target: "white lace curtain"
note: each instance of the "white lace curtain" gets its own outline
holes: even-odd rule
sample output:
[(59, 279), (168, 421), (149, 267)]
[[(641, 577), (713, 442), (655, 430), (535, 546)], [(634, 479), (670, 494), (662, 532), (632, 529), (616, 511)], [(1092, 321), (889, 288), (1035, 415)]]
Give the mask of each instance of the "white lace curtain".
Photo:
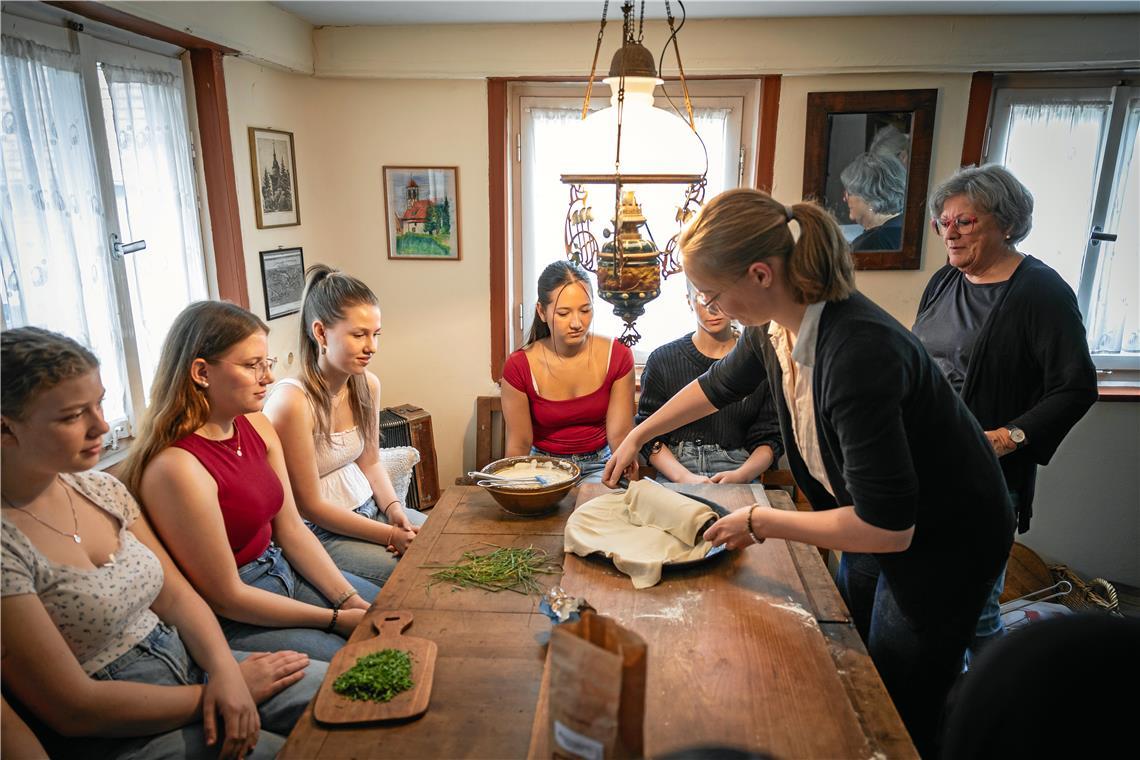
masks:
[(4, 284), (2, 291), (5, 327), (36, 325), (67, 334), (88, 345), (103, 360), (102, 377), (108, 392), (104, 410), (110, 420), (125, 414), (125, 372), (116, 358), (119, 341), (107, 255), (107, 235), (77, 55), (3, 34), (0, 85), (0, 255)]
[(171, 73), (103, 64), (101, 86), (120, 227), (125, 242), (144, 238), (148, 244), (144, 252), (128, 255), (125, 259), (142, 378), (152, 378), (164, 337), (175, 317), (189, 302), (208, 298), (204, 270), (185, 103), (181, 79)]
[[(523, 142), (523, 267), (522, 282), (524, 342), (534, 314), (538, 276), (546, 265), (565, 256), (563, 227), (569, 201), (569, 188), (560, 182), (563, 147), (572, 143), (571, 137), (581, 121), (581, 109), (532, 107), (525, 115), (524, 122), (530, 126)], [(652, 349), (683, 335), (694, 328), (694, 318), (686, 305), (684, 275), (675, 275), (662, 282), (662, 294), (647, 306), (645, 315), (638, 319), (637, 328), (644, 338), (634, 347), (637, 360), (643, 363)], [(696, 125), (708, 151), (709, 167), (706, 200), (727, 188), (725, 174), (726, 129), (730, 110), (725, 108), (693, 109)], [(638, 187), (637, 193), (658, 248), (663, 250), (678, 229), (674, 214), (684, 197), (684, 187), (670, 185)], [(614, 191), (612, 186), (586, 186), (595, 215), (594, 232), (598, 236), (613, 214)], [(600, 301), (595, 304), (593, 329), (596, 333), (616, 337), (621, 335), (625, 324), (613, 314), (610, 305)], [(662, 150), (663, 169), (668, 157), (667, 149)], [(599, 245), (607, 241), (599, 236)]]

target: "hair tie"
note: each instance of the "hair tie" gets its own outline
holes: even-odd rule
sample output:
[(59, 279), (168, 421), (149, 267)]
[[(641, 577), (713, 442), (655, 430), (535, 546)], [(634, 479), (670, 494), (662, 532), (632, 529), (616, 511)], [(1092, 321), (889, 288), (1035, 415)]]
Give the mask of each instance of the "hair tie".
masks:
[(784, 206), (786, 217), (786, 222), (791, 222), (794, 218), (794, 209), (790, 206)]

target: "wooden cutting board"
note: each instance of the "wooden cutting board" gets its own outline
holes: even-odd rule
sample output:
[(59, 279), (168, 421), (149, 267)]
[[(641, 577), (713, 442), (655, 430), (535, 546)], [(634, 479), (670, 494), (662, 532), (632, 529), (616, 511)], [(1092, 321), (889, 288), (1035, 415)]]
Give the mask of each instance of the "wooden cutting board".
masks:
[[(422, 715), (428, 709), (438, 648), (434, 641), (401, 635), (412, 624), (413, 616), (409, 611), (381, 612), (371, 623), (378, 636), (346, 645), (334, 656), (315, 702), (314, 715), (318, 722), (336, 724), (373, 722), (408, 719)], [(338, 677), (353, 666), (360, 657), (389, 648), (407, 651), (412, 659), (412, 688), (397, 695), (387, 703), (348, 699), (333, 691), (333, 684)]]

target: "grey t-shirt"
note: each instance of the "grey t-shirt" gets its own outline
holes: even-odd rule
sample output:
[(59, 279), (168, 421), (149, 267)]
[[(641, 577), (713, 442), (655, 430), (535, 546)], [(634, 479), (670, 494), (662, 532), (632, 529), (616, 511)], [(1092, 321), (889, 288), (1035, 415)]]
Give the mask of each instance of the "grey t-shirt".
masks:
[(2, 523), (2, 597), (36, 594), (86, 673), (93, 674), (123, 655), (147, 636), (160, 621), (150, 608), (163, 587), (163, 570), (158, 558), (126, 528), (140, 516), (138, 505), (122, 483), (109, 475), (96, 471), (61, 476), (67, 484), (119, 521), (119, 549), (114, 554), (116, 562), (90, 570), (53, 562), (40, 553), (19, 528), (5, 517)]
[(920, 340), (957, 393), (962, 393), (976, 340), (992, 310), (1001, 299), (1008, 285), (1008, 281), (989, 284), (972, 284), (963, 276), (959, 276), (925, 310), (918, 314), (912, 331)]

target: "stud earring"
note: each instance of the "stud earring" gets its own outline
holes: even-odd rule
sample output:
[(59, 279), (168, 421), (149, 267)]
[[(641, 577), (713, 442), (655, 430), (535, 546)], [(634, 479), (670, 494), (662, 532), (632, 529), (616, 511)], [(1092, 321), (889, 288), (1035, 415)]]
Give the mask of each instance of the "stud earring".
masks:
[(327, 347), (323, 345), (322, 344), (320, 352), (322, 356), (327, 354)]
[(209, 383), (207, 382), (203, 382), (199, 384), (199, 388), (205, 389), (209, 387)]

